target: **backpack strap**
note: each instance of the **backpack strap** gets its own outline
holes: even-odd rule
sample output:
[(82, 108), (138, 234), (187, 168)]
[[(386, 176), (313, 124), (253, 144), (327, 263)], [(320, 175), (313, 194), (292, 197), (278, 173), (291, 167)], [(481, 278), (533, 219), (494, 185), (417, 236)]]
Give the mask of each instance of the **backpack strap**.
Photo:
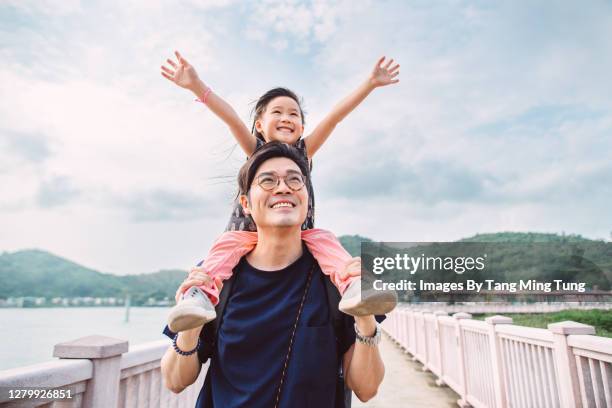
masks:
[[(330, 314), (335, 335), (338, 342), (343, 334), (343, 314), (338, 308), (341, 297), (338, 290), (331, 281), (328, 276), (324, 276), (323, 279), (325, 286)], [(338, 356), (340, 360), (339, 375), (338, 381), (343, 383), (337, 385), (337, 392), (342, 393), (342, 388), (344, 392), (344, 408), (351, 408), (352, 396), (352, 390), (347, 387), (344, 381), (343, 364), (343, 357), (342, 355)], [(337, 407), (341, 403), (337, 400)]]
[(324, 280), (330, 314), (335, 333), (338, 338), (341, 333), (343, 320), (342, 313), (338, 307), (341, 297), (338, 290), (327, 276), (322, 279)]
[(215, 308), (217, 318), (210, 322), (214, 335), (213, 342), (213, 346), (215, 345), (218, 337), (218, 332), (221, 325), (224, 313), (230, 294), (231, 294), (234, 281), (235, 281), (236, 273), (234, 273), (231, 277), (223, 282), (223, 286), (220, 292), (219, 297), (219, 301)]
[[(217, 318), (205, 325), (201, 333), (201, 336), (204, 341), (203, 344), (204, 344), (201, 361), (212, 357), (212, 354), (218, 338), (218, 331), (222, 321), (225, 308), (228, 300), (231, 293), (236, 274), (234, 273), (229, 279), (224, 281), (219, 296), (219, 301), (215, 308)], [(204, 385), (204, 405), (212, 407), (212, 395), (210, 373), (209, 369), (206, 374)]]
[(236, 274), (235, 272), (231, 277), (223, 282), (223, 286), (219, 295), (219, 301), (215, 308), (217, 318), (206, 324), (205, 324), (200, 334), (203, 345), (199, 355), (202, 363), (211, 357), (218, 338), (218, 332), (222, 321), (225, 308), (226, 308), (227, 302), (232, 291), (233, 284), (235, 280)]

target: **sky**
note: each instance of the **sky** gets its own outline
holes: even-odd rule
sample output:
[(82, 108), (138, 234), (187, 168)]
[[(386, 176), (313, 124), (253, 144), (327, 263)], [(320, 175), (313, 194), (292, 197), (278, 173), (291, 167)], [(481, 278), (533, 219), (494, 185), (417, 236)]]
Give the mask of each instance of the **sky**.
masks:
[(2, 0), (0, 6), (0, 252), (32, 248), (43, 249), (99, 271), (118, 274), (146, 273), (168, 268), (188, 268), (203, 257), (227, 223), (236, 188), (235, 175), (246, 158), (223, 123), (190, 95), (160, 75), (160, 65), (178, 49), (193, 64), (203, 81), (235, 108), (250, 129), (252, 102), (273, 86), (288, 86), (304, 99), (307, 134), (339, 100), (365, 81), (379, 56), (392, 57), (401, 64), (399, 84), (376, 89), (335, 131), (313, 160), (317, 226), (342, 234), (358, 234), (380, 241), (449, 241), (485, 232), (527, 231), (580, 234), (588, 238), (611, 240), (612, 160), (612, 3), (608, 1), (308, 1), (101, 0)]

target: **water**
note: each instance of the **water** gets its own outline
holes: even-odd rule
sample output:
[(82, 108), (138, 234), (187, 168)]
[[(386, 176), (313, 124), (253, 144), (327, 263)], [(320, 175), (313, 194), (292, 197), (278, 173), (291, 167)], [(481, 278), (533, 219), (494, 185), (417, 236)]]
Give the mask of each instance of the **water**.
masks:
[(0, 308), (0, 370), (39, 363), (55, 359), (52, 355), (55, 344), (95, 334), (128, 340), (130, 346), (168, 338), (162, 332), (169, 309), (160, 307), (134, 307), (130, 309), (130, 323), (125, 323), (125, 307), (89, 307), (75, 308)]

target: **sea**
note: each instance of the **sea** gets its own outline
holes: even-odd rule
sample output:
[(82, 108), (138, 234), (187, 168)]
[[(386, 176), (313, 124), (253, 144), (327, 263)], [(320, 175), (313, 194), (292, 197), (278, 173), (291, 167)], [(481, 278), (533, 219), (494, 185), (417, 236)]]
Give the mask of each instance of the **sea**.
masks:
[(128, 340), (130, 346), (168, 338), (162, 334), (169, 308), (165, 307), (130, 307), (129, 318), (126, 323), (126, 309), (122, 307), (70, 307), (68, 308), (0, 308), (0, 370), (25, 366), (50, 361), (56, 359), (52, 356), (54, 345), (60, 343), (95, 334)]

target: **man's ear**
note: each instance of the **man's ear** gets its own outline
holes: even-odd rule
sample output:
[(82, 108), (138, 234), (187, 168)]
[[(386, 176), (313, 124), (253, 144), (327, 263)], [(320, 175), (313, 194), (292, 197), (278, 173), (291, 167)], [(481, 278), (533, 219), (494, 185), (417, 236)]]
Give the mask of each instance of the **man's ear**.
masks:
[(249, 209), (250, 203), (248, 197), (248, 195), (243, 195), (245, 194), (241, 195), (240, 196), (240, 203), (243, 209), (243, 213), (246, 215), (250, 215), (250, 207)]

